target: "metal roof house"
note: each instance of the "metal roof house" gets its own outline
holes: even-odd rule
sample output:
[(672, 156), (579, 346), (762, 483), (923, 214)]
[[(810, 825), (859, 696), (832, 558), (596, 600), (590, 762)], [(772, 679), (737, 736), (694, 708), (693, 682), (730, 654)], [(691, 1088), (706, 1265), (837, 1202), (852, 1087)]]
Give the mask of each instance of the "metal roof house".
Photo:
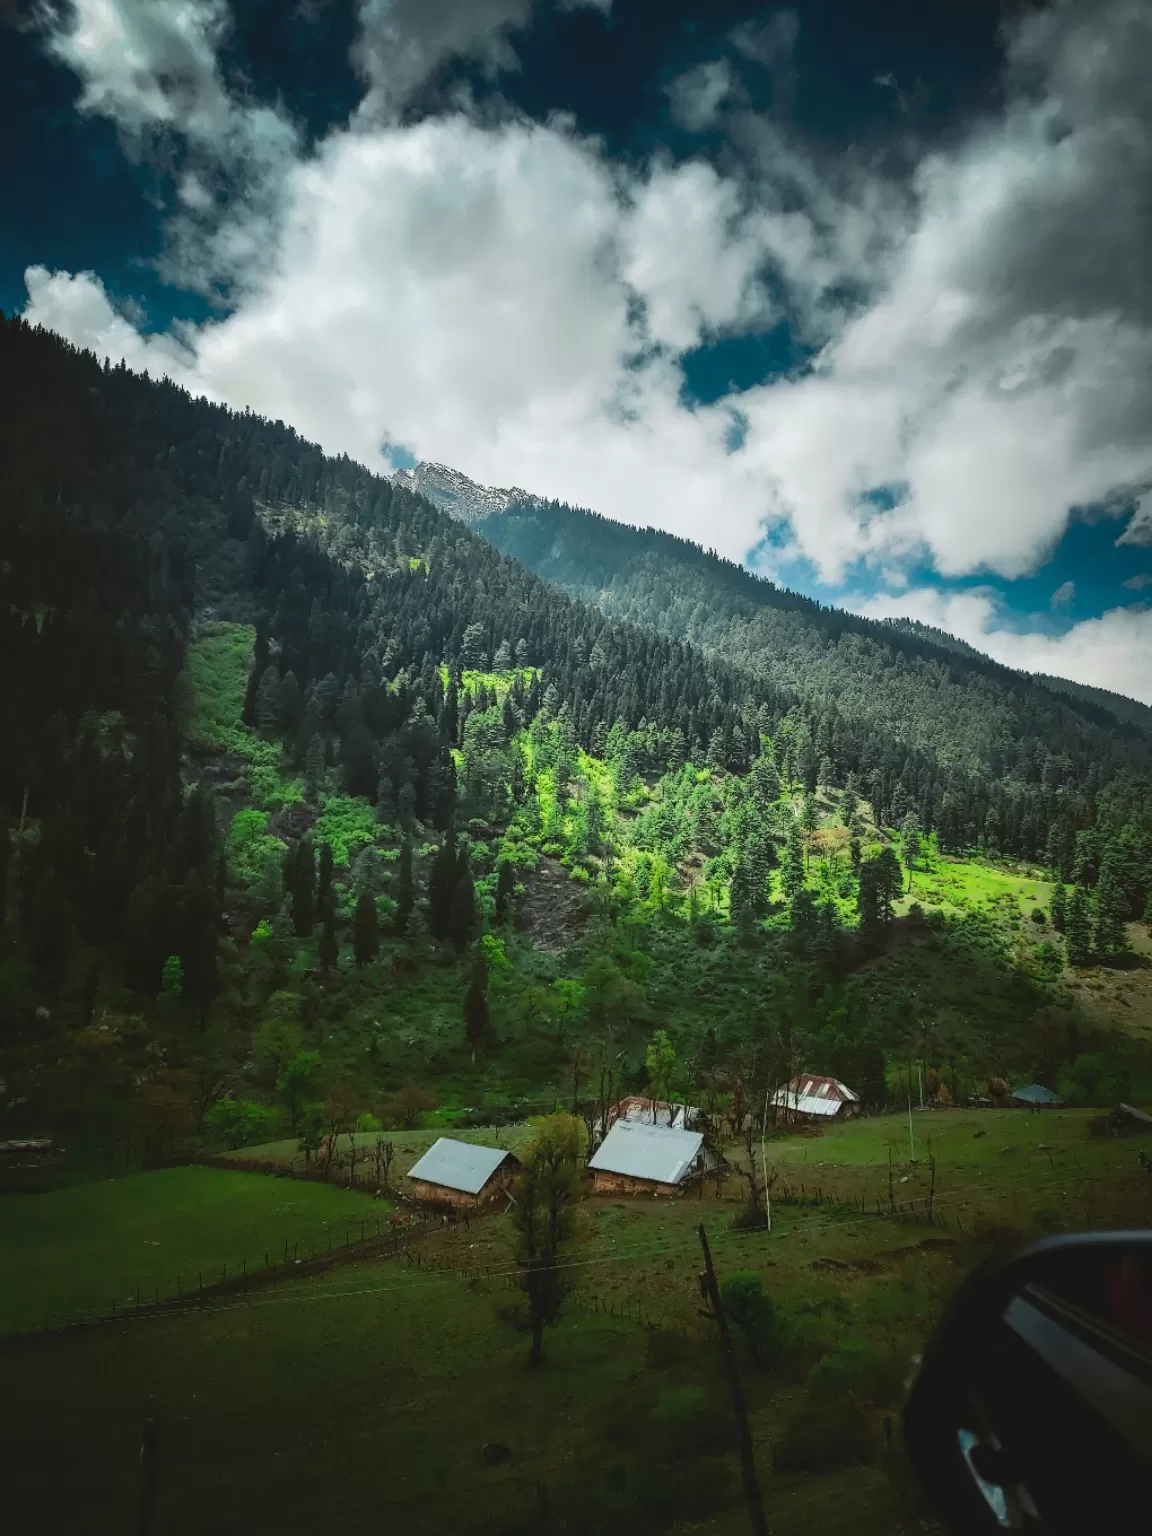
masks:
[(412, 1167), (408, 1175), (417, 1198), (464, 1207), (475, 1207), (496, 1199), (504, 1192), (519, 1166), (518, 1159), (509, 1151), (441, 1137)]
[(588, 1164), (594, 1193), (671, 1194), (679, 1192), (692, 1177), (702, 1173), (716, 1161), (704, 1151), (702, 1133), (619, 1117)]
[(1015, 1089), (1011, 1095), (1011, 1102), (1015, 1105), (1033, 1108), (1056, 1107), (1064, 1102), (1057, 1094), (1042, 1085), (1032, 1084)]
[(635, 1123), (644, 1123), (676, 1129), (693, 1129), (702, 1111), (696, 1106), (655, 1100), (633, 1094), (622, 1099), (607, 1110), (607, 1125), (609, 1129), (620, 1119)]
[(801, 1074), (775, 1091), (770, 1100), (771, 1105), (786, 1118), (802, 1118), (826, 1120), (847, 1118), (859, 1112), (860, 1104), (858, 1095), (837, 1079), (809, 1074)]

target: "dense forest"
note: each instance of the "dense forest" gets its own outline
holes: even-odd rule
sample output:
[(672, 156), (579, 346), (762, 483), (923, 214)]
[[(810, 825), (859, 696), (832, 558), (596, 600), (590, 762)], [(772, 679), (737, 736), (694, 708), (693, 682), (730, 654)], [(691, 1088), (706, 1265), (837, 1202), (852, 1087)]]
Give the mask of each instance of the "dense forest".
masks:
[[(559, 507), (517, 503), (470, 529), (406, 488), (304, 442), (292, 430), (110, 366), (16, 320), (0, 320), (0, 631), (7, 683), (0, 701), (0, 913), (4, 920), (0, 1045), (12, 1104), (132, 1111), (158, 1143), (191, 1125), (239, 1137), (279, 1112), (293, 1125), (441, 1099), (605, 1093), (605, 1075), (670, 1091), (749, 1095), (801, 1065), (845, 1074), (880, 1103), (915, 1060), (975, 1085), (985, 1073), (1074, 1071), (1089, 1027), (1068, 1000), (1065, 965), (1121, 964), (1152, 895), (1152, 742), (1137, 724), (923, 635), (819, 608), (681, 542)], [(1023, 933), (1017, 909), (923, 910), (950, 857), (1026, 861), (1046, 898)]]

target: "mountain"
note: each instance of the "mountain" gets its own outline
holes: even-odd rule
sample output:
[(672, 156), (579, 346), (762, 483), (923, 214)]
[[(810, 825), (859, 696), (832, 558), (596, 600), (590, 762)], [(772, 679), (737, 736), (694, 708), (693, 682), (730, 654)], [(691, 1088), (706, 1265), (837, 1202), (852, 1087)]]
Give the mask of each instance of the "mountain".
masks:
[(503, 511), (510, 503), (532, 501), (530, 494), (518, 488), (497, 488), (478, 485), (459, 472), (441, 464), (424, 462), (411, 469), (394, 472), (392, 484), (418, 494), (457, 520), (471, 525), (492, 513)]
[(438, 1095), (447, 1123), (571, 1102), (594, 1124), (589, 1077), (637, 1091), (649, 1085), (650, 1046), (676, 1058), (676, 1089), (760, 1096), (801, 1067), (850, 1079), (870, 1102), (884, 1103), (911, 1059), (938, 1060), (969, 1093), (990, 1073), (1055, 1074), (1098, 1049), (1090, 1017), (1074, 1013), (1076, 968), (1120, 960), (1152, 890), (1152, 744), (1134, 723), (904, 626), (873, 624), (782, 590), (688, 543), (505, 490), (485, 500), (443, 469), (388, 479), (306, 442), (288, 427), (191, 397), (0, 315), (0, 1072), (12, 1134), (56, 1124), (160, 1147), (355, 1123), (366, 1112), (395, 1124), (397, 1097)]

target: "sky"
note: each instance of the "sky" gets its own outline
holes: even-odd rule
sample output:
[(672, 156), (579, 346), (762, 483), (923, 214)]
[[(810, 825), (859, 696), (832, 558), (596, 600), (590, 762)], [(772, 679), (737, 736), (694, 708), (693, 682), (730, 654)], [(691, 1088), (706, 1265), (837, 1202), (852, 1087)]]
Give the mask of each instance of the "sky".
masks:
[(109, 357), (289, 423), (310, 439), (382, 471), (421, 459), (687, 537), (809, 595), (876, 616), (907, 616), (948, 630), (1012, 666), (1070, 677), (1152, 702), (1152, 7), (1144, 0), (802, 0), (789, 7), (688, 0), (0, 0), (0, 306)]

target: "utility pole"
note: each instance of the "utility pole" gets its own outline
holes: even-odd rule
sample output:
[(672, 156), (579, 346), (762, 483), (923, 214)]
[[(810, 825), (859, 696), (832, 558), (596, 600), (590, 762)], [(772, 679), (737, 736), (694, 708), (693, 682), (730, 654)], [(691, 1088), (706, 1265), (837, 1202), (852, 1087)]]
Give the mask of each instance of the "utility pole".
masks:
[(908, 1125), (910, 1141), (910, 1161), (914, 1163), (916, 1160), (912, 1119), (911, 1099), (909, 1095), (908, 1102)]
[(923, 1079), (923, 1075), (922, 1066), (918, 1064), (918, 1072), (919, 1092), (920, 1108), (924, 1110)]
[(762, 1123), (761, 1146), (765, 1196), (765, 1210), (767, 1230), (771, 1233), (771, 1216), (768, 1174), (766, 1157), (765, 1134), (770, 1092), (766, 1089), (764, 1114)]
[(752, 1443), (735, 1353), (715, 1273), (705, 1228), (702, 1222), (698, 1228), (706, 1267), (700, 1278), (701, 1291), (712, 1309), (704, 1315), (717, 1322), (724, 1368), (728, 1377), (733, 1408), (739, 1431), (739, 1454), (743, 1490), (753, 1536), (768, 1536), (762, 1497), (757, 1479)]
[(153, 1536), (157, 1509), (159, 1470), (159, 1420), (154, 1400), (149, 1406), (149, 1412), (144, 1424), (140, 1452), (141, 1482), (140, 1500), (134, 1536)]

